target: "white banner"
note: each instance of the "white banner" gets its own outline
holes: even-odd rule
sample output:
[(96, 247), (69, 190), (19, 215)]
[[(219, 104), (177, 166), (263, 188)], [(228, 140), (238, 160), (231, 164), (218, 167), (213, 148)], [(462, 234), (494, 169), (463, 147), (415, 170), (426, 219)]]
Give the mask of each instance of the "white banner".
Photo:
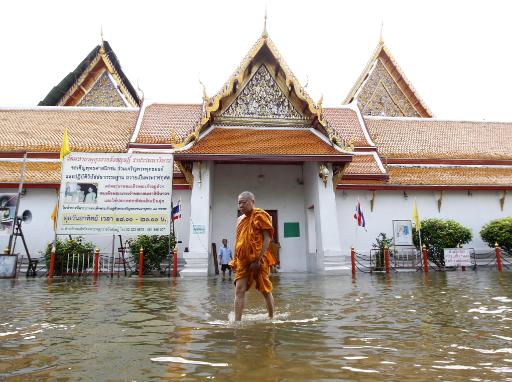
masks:
[(444, 248), (444, 254), (445, 266), (472, 266), (471, 260), (470, 253), (468, 249), (456, 248)]
[(89, 234), (166, 235), (170, 234), (170, 222), (173, 166), (173, 157), (169, 154), (130, 154), (72, 153), (66, 156), (62, 164), (62, 174), (58, 215), (57, 234), (85, 235)]

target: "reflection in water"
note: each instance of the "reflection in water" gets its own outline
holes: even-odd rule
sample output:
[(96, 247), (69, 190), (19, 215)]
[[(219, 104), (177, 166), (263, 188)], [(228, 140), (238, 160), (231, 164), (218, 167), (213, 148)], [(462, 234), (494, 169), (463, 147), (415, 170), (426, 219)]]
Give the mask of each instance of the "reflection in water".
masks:
[(214, 278), (192, 280), (145, 279), (140, 285), (137, 279), (62, 280), (0, 280), (2, 307), (0, 314), (0, 380), (7, 378), (14, 381), (39, 380), (135, 380), (139, 381), (168, 380), (274, 381), (293, 380), (302, 381), (449, 380), (501, 380), (512, 377), (512, 292), (509, 274), (479, 271), (423, 274), (359, 275), (352, 281), (350, 276), (280, 275), (274, 278), (276, 306), (276, 318), (268, 321), (262, 296), (253, 290), (249, 291), (243, 322), (232, 321), (233, 283)]

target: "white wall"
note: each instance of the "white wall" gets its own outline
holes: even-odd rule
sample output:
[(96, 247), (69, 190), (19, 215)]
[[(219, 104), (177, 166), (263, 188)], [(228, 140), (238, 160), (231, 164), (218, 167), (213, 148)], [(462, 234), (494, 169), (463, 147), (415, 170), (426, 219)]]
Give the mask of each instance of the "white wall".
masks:
[[(41, 257), (48, 243), (53, 242), (54, 237), (53, 222), (50, 218), (57, 200), (57, 194), (56, 189), (28, 188), (25, 195), (22, 195), (18, 216), (22, 214), (24, 210), (31, 210), (33, 218), (31, 222), (22, 224), (22, 228), (27, 245), (31, 256), (36, 258)], [(173, 190), (173, 200), (175, 204), (181, 196), (182, 203), (182, 219), (175, 222), (175, 227), (177, 231), (179, 239), (184, 242), (177, 247), (181, 253), (188, 242), (190, 209), (190, 190)], [(112, 249), (112, 235), (84, 235), (84, 240), (92, 242), (99, 248), (102, 253), (111, 253)], [(18, 237), (15, 248), (15, 252), (27, 256), (20, 238)], [(8, 246), (9, 236), (0, 236), (0, 247), (1, 251)], [(17, 188), (10, 188), (8, 189), (0, 189), (0, 193), (17, 193)], [(115, 238), (114, 249), (116, 253), (120, 243), (117, 235)], [(122, 236), (123, 242), (132, 236)], [(63, 241), (68, 236), (59, 236)]]
[[(379, 233), (383, 232), (392, 238), (392, 220), (412, 220), (412, 211), (414, 199), (416, 198), (418, 212), (421, 220), (431, 218), (452, 219), (471, 229), (473, 236), (473, 240), (465, 246), (485, 251), (489, 249), (481, 239), (479, 233), (483, 225), (492, 220), (512, 215), (512, 198), (510, 194), (505, 201), (504, 210), (501, 212), (499, 200), (502, 191), (470, 191), (443, 191), (441, 211), (437, 210), (437, 199), (441, 193), (434, 191), (406, 191), (407, 197), (405, 199), (403, 191), (376, 191), (373, 213), (370, 208), (371, 191), (343, 190), (337, 190), (336, 196), (341, 245), (344, 253), (349, 253), (350, 248), (353, 244), (358, 252), (368, 252)], [(358, 199), (359, 199), (366, 221), (367, 231), (358, 227), (353, 216)]]
[[(281, 272), (306, 272), (306, 254), (304, 193), (303, 186), (300, 181), (302, 177), (302, 165), (246, 165), (216, 164), (213, 194), (213, 209), (212, 240), (219, 247), (222, 239), (226, 237), (229, 246), (233, 249), (236, 231), (237, 206), (237, 197), (243, 191), (248, 190), (255, 194), (256, 206), (263, 209), (278, 210), (278, 231), (280, 247)], [(284, 238), (284, 222), (299, 222), (300, 232), (300, 238)]]

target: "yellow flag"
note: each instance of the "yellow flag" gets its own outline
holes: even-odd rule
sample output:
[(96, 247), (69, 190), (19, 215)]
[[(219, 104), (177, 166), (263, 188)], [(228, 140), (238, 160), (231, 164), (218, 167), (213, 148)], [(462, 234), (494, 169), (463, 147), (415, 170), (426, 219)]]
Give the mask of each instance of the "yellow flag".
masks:
[(53, 220), (54, 226), (54, 230), (56, 230), (57, 224), (57, 217), (58, 201), (55, 206), (51, 215), (51, 219)]
[(413, 207), (413, 219), (415, 223), (416, 229), (417, 231), (421, 230), (421, 223), (418, 212), (416, 202), (416, 200), (414, 200)]
[(67, 128), (65, 128), (64, 133), (63, 140), (60, 152), (60, 160), (62, 161), (64, 157), (70, 153), (71, 151), (69, 145), (68, 135), (67, 132)]

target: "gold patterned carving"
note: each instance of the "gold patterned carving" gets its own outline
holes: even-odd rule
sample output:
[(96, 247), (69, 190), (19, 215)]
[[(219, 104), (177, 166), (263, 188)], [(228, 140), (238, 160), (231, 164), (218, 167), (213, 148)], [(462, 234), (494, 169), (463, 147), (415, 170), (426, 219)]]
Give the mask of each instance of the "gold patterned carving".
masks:
[(358, 105), (361, 110), (362, 114), (368, 115), (389, 116), (396, 117), (400, 116), (411, 117), (418, 117), (420, 116), (411, 103), (393, 79), (379, 58), (376, 63), (369, 77), (365, 82), (361, 91), (357, 98)]
[(192, 172), (192, 162), (186, 162), (176, 161), (176, 164), (179, 169), (184, 176), (187, 182), (192, 189), (194, 182), (194, 178)]
[(92, 88), (80, 101), (77, 106), (107, 107), (126, 107), (126, 105), (116, 89), (114, 83), (110, 79), (106, 71), (105, 71), (96, 82)]
[(262, 64), (235, 100), (221, 115), (225, 117), (247, 118), (284, 119), (306, 119), (298, 113), (289, 100), (283, 93), (275, 81), (270, 74), (266, 66)]

